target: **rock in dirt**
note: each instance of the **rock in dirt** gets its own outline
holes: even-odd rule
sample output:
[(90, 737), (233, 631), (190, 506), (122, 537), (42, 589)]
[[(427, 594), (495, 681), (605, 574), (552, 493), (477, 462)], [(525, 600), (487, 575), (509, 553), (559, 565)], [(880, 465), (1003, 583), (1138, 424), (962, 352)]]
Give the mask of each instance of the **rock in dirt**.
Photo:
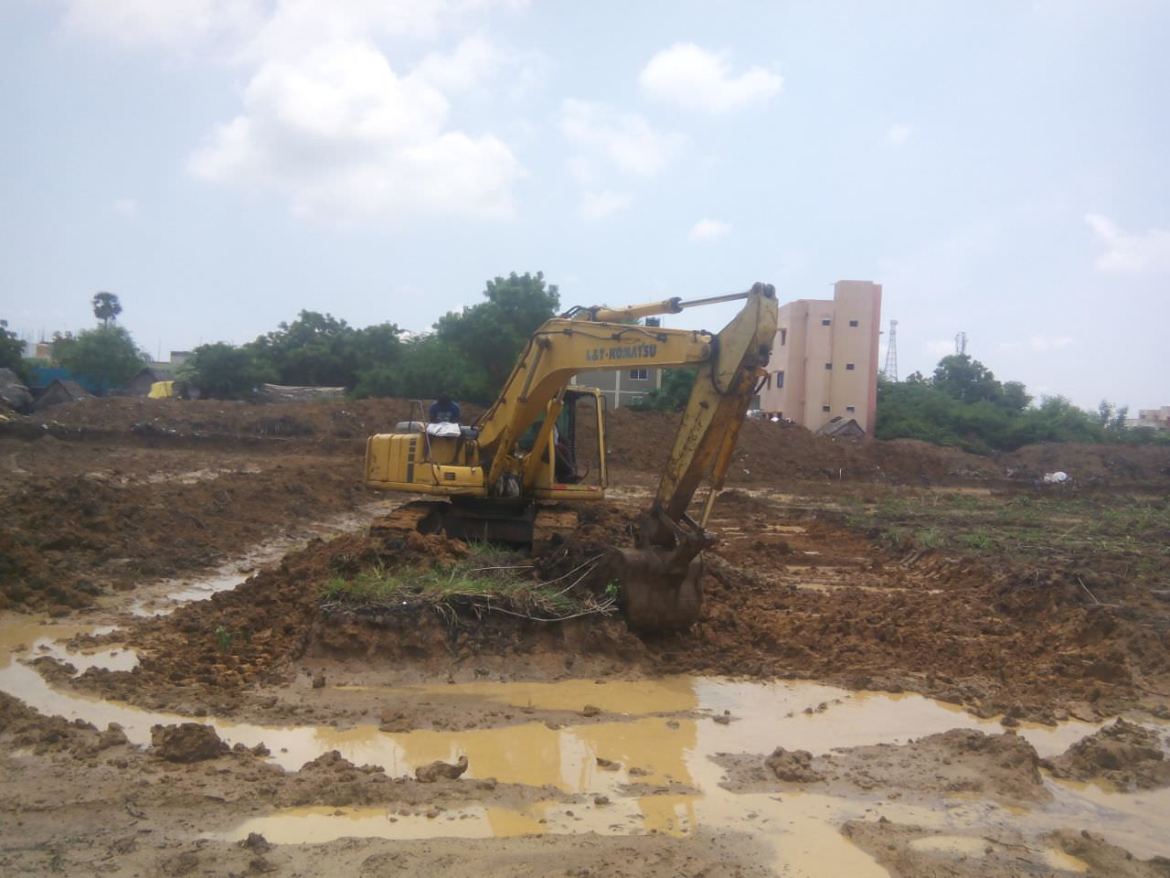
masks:
[(99, 749), (106, 749), (118, 746), (128, 745), (129, 741), (122, 726), (117, 723), (109, 723), (106, 730), (102, 732), (99, 738), (98, 745)]
[(246, 839), (240, 842), (241, 847), (252, 851), (259, 854), (264, 853), (271, 849), (271, 845), (262, 834), (253, 832), (248, 835)]
[(443, 779), (457, 779), (468, 769), (468, 760), (466, 756), (460, 756), (455, 764), (448, 763), (438, 760), (427, 765), (416, 768), (415, 775), (418, 781), (424, 783), (431, 783)]
[(765, 761), (766, 765), (779, 780), (797, 783), (810, 783), (824, 781), (824, 776), (812, 768), (812, 753), (802, 750), (790, 751), (778, 746)]
[(176, 725), (154, 725), (151, 730), (152, 747), (158, 756), (170, 762), (188, 763), (216, 758), (228, 752), (230, 748), (220, 739), (212, 726), (189, 722)]
[(602, 712), (600, 708), (591, 704), (586, 704), (581, 712), (582, 716), (587, 717), (594, 717), (598, 715)]
[(1077, 742), (1062, 754), (1043, 763), (1056, 777), (1085, 781), (1105, 781), (1125, 790), (1152, 789), (1170, 785), (1170, 760), (1166, 759), (1158, 735), (1155, 731), (1120, 718), (1116, 722)]

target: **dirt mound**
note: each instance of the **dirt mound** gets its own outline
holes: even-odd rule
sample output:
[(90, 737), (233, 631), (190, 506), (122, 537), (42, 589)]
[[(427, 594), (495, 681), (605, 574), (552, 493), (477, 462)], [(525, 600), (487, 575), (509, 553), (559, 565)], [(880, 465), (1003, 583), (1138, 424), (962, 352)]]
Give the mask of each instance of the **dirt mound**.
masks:
[(227, 454), (112, 449), (50, 440), (30, 443), (5, 440), (0, 448), (13, 472), (10, 479), (0, 478), (0, 497), (5, 511), (0, 518), (0, 608), (24, 606), (59, 613), (89, 605), (105, 590), (131, 588), (143, 580), (171, 577), (212, 567), (280, 530), (287, 532), (294, 523), (330, 516), (376, 498), (360, 484), (360, 458), (347, 459), (332, 456)]
[[(991, 569), (978, 562), (927, 554), (898, 559), (865, 539), (828, 522), (806, 519), (775, 542), (755, 540), (756, 516), (747, 497), (739, 514), (743, 537), (731, 536), (707, 556), (704, 608), (698, 625), (688, 633), (636, 638), (619, 618), (585, 618), (550, 624), (497, 613), (452, 617), (440, 608), (361, 611), (320, 607), (319, 590), (333, 577), (351, 577), (370, 568), (429, 563), (452, 554), (445, 537), (417, 535), (395, 546), (365, 534), (315, 542), (232, 591), (179, 609), (170, 617), (136, 623), (127, 636), (142, 660), (132, 672), (86, 671), (73, 685), (153, 707), (206, 708), (230, 714), (245, 700), (247, 685), (288, 679), (299, 657), (395, 662), (422, 674), (444, 674), (473, 660), (500, 673), (540, 678), (562, 673), (578, 659), (597, 659), (626, 669), (822, 679), (852, 688), (909, 689), (968, 706), (981, 715), (1054, 721), (1075, 713), (1088, 717), (1113, 714), (1141, 699), (1143, 685), (1167, 673), (1170, 663), (1156, 608), (1138, 613), (1118, 589), (1111, 596), (1118, 605), (1093, 604), (1072, 573)], [(536, 562), (538, 576), (560, 576), (605, 543), (628, 544), (631, 513), (599, 505), (585, 518), (574, 540), (554, 542)], [(803, 582), (827, 576), (832, 587), (798, 588)]]
[(468, 769), (468, 760), (465, 755), (459, 757), (456, 763), (448, 763), (441, 760), (436, 760), (415, 769), (415, 778), (422, 783), (433, 783), (443, 780), (456, 780)]
[(1170, 760), (1167, 760), (1159, 734), (1153, 730), (1118, 718), (1116, 722), (1077, 742), (1061, 755), (1048, 760), (1044, 764), (1056, 777), (1087, 781), (1103, 781), (1122, 790), (1129, 791), (1170, 786)]
[[(742, 428), (727, 480), (734, 484), (770, 483), (777, 484), (801, 480), (846, 480), (908, 484), (986, 482), (1004, 478), (1003, 470), (994, 460), (914, 440), (872, 441), (851, 441), (818, 436), (804, 428), (790, 424), (748, 420)], [(626, 408), (614, 410), (608, 417), (607, 434), (611, 465), (651, 473), (660, 472), (670, 452), (682, 416), (676, 413), (640, 412)]]
[(1078, 832), (1063, 829), (1048, 838), (1065, 852), (1082, 860), (1089, 865), (1089, 874), (1107, 876), (1111, 878), (1170, 878), (1170, 859), (1163, 857), (1154, 857), (1149, 860), (1138, 859), (1122, 848), (1108, 843), (1100, 836), (1085, 830)]
[(782, 747), (777, 747), (765, 761), (766, 766), (778, 780), (791, 783), (814, 783), (824, 781), (826, 777), (812, 768), (813, 757), (811, 753), (803, 750), (791, 751), (786, 750)]
[(729, 773), (724, 786), (735, 792), (774, 790), (784, 784), (803, 785), (818, 784), (818, 790), (879, 792), (884, 795), (893, 790), (932, 797), (941, 794), (966, 793), (1008, 802), (1034, 802), (1049, 799), (1039, 772), (1040, 760), (1030, 743), (1015, 734), (987, 735), (976, 730), (955, 729), (900, 745), (883, 744), (839, 749), (817, 757), (805, 751), (789, 751), (779, 746), (770, 756), (724, 755), (715, 760)]
[(1067, 473), (1076, 485), (1129, 485), (1152, 487), (1166, 484), (1170, 479), (1170, 445), (1089, 445), (1066, 443), (1044, 443), (1025, 447), (999, 457), (999, 462), (1013, 479), (1038, 481), (1047, 473), (1062, 471)]
[(151, 742), (153, 751), (161, 758), (169, 762), (188, 763), (214, 759), (230, 751), (228, 745), (221, 740), (212, 726), (191, 722), (187, 722), (176, 725), (154, 725), (151, 730)]
[[(419, 410), (410, 400), (394, 399), (329, 401), (275, 404), (212, 400), (154, 400), (137, 397), (92, 398), (50, 408), (24, 418), (14, 418), (4, 429), (22, 436), (31, 427), (63, 437), (95, 437), (121, 434), (146, 440), (283, 440), (324, 442), (364, 442), (367, 435), (392, 429), (397, 422), (417, 415)], [(472, 406), (467, 409), (467, 417), (478, 415), (479, 410)]]
[[(293, 673), (292, 662), (303, 656), (369, 660), (402, 660), (439, 674), (474, 657), (523, 658), (528, 665), (562, 669), (576, 655), (599, 655), (630, 664), (646, 659), (645, 647), (617, 618), (580, 618), (552, 624), (495, 612), (463, 618), (440, 606), (432, 609), (382, 607), (366, 611), (321, 606), (321, 588), (334, 577), (350, 577), (367, 570), (444, 563), (466, 547), (440, 535), (409, 534), (408, 540), (386, 540), (375, 523), (370, 532), (311, 542), (305, 549), (286, 555), (279, 566), (260, 572), (236, 588), (179, 608), (170, 616), (143, 620), (107, 639), (125, 641), (139, 651), (140, 663), (128, 673), (92, 668), (67, 684), (150, 707), (177, 706), (187, 710), (212, 709), (224, 715), (237, 709), (252, 682), (280, 682)], [(559, 575), (597, 545), (558, 540), (536, 562), (536, 575)], [(625, 523), (625, 516), (609, 516), (598, 510), (579, 530), (584, 535), (604, 533)]]
[(86, 757), (107, 749), (127, 745), (129, 741), (119, 725), (111, 723), (105, 731), (100, 731), (93, 725), (82, 720), (68, 720), (59, 716), (45, 716), (25, 706), (20, 700), (0, 692), (0, 736), (6, 740), (9, 750), (27, 748), (38, 754), (66, 752), (79, 757)]

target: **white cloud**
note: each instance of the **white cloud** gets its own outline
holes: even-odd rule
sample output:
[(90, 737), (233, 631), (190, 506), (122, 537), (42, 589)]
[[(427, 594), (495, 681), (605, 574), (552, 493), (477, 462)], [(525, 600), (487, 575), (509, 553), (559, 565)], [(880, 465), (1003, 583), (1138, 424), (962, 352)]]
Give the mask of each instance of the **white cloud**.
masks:
[(899, 147), (907, 143), (911, 136), (912, 132), (911, 126), (899, 123), (891, 125), (887, 130), (885, 137), (887, 143), (892, 146)]
[(739, 75), (733, 75), (726, 56), (707, 51), (692, 43), (678, 43), (654, 55), (640, 74), (640, 86), (650, 96), (688, 109), (716, 113), (728, 112), (767, 101), (781, 90), (783, 83), (782, 76), (755, 65)]
[(1074, 340), (1072, 337), (1064, 336), (1031, 336), (1028, 341), (1028, 346), (1032, 351), (1041, 353), (1060, 350), (1068, 347), (1073, 344)]
[(940, 358), (947, 356), (952, 355), (956, 352), (956, 348), (954, 339), (949, 339), (945, 340), (929, 340), (923, 343), (926, 351), (931, 357)]
[(687, 234), (690, 241), (698, 243), (712, 242), (727, 237), (731, 231), (731, 227), (728, 223), (714, 219), (704, 218), (695, 223)]
[(1089, 213), (1083, 218), (1106, 249), (1096, 260), (1095, 265), (1099, 270), (1114, 273), (1137, 274), (1148, 272), (1170, 271), (1170, 229), (1152, 228), (1142, 233), (1128, 233), (1119, 228), (1111, 219), (1102, 215)]
[(632, 205), (632, 199), (630, 195), (608, 190), (600, 191), (586, 191), (582, 193), (581, 213), (584, 218), (590, 220), (599, 220), (627, 209)]
[(1023, 342), (1003, 342), (998, 346), (1004, 350), (1025, 350), (1036, 353), (1047, 353), (1061, 350), (1067, 348), (1073, 344), (1075, 339), (1069, 336), (1056, 336), (1036, 335)]
[(507, 54), (481, 36), (465, 38), (451, 53), (432, 53), (427, 55), (412, 72), (410, 76), (419, 78), (447, 92), (465, 91), (482, 84), (499, 70), (507, 61)]
[(120, 216), (127, 218), (134, 218), (139, 213), (139, 203), (134, 198), (124, 197), (115, 200), (111, 206), (113, 211)]
[(492, 135), (476, 137), (447, 127), (449, 104), (443, 93), (419, 76), (398, 77), (383, 54), (365, 42), (339, 42), (319, 47), (298, 60), (269, 60), (254, 74), (245, 91), (243, 113), (220, 127), (190, 159), (189, 166), (193, 174), (209, 181), (274, 191), (287, 198), (297, 216), (339, 222), (369, 219), (398, 219), (412, 214), (487, 217), (500, 217), (512, 214), (511, 188), (523, 171), (508, 147)]
[(65, 15), (65, 26), (71, 30), (126, 46), (141, 47), (152, 46), (170, 49), (190, 49), (201, 43), (239, 40), (260, 26), (263, 19), (260, 0), (113, 0), (70, 0)]
[(562, 102), (559, 126), (564, 137), (576, 147), (590, 151), (607, 160), (623, 172), (650, 177), (661, 171), (679, 150), (683, 141), (680, 135), (656, 131), (641, 115), (620, 112), (602, 103), (571, 99)]
[(243, 104), (236, 116), (218, 127), (188, 159), (189, 171), (207, 181), (272, 192), (286, 198), (296, 215), (341, 222), (423, 215), (500, 217), (512, 214), (512, 188), (523, 172), (511, 149), (491, 133), (479, 135), (463, 131), (451, 119), (449, 96), (480, 84), (513, 59), (482, 37), (470, 36), (445, 51), (431, 50), (412, 70), (394, 71), (377, 45), (391, 39), (396, 45), (437, 39), (457, 27), (474, 27), (475, 16), (491, 8), (524, 6), (521, 0), (180, 0), (66, 0), (65, 26), (75, 33), (131, 47), (153, 47), (219, 61), (227, 59), (245, 68)]
[(176, 49), (203, 49), (213, 54), (260, 62), (275, 57), (294, 58), (324, 43), (385, 37), (432, 39), (453, 23), (471, 21), (474, 15), (499, 7), (516, 9), (527, 5), (526, 0), (66, 0), (65, 24), (70, 30), (125, 46)]

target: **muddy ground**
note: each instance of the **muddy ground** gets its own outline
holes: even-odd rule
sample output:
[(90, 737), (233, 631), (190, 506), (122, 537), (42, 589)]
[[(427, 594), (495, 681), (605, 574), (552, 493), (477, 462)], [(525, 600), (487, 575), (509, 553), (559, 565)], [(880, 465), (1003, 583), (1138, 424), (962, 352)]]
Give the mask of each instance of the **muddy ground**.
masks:
[[(549, 624), (499, 615), (454, 619), (437, 611), (362, 613), (320, 604), (323, 585), (370, 568), (436, 564), (459, 557), (464, 548), (440, 536), (397, 542), (367, 527), (390, 507), (360, 484), (363, 438), (410, 415), (401, 401), (261, 406), (212, 402), (94, 400), (0, 423), (0, 610), (60, 619), (75, 648), (136, 651), (134, 668), (80, 667), (50, 653), (28, 666), (57, 693), (148, 709), (181, 719), (436, 733), (544, 726), (585, 730), (621, 720), (622, 712), (575, 703), (505, 709), (473, 688), (486, 683), (656, 680), (679, 674), (818, 681), (858, 692), (922, 693), (1011, 732), (1021, 726), (1129, 719), (1042, 760), (1018, 738), (971, 732), (832, 755), (784, 749), (785, 741), (719, 758), (729, 791), (781, 798), (791, 792), (941, 801), (966, 796), (1009, 804), (1046, 802), (1052, 778), (1124, 790), (1166, 788), (1164, 724), (1170, 716), (1170, 449), (1039, 445), (994, 460), (912, 442), (850, 443), (816, 438), (798, 428), (749, 421), (712, 525), (721, 542), (707, 554), (703, 617), (685, 634), (639, 638), (616, 615)], [(425, 837), (245, 847), (200, 833), (244, 817), (293, 806), (370, 807), (437, 825), (466, 819), (460, 808), (520, 810), (540, 801), (584, 815), (606, 809), (588, 794), (474, 777), (429, 784), (321, 756), (300, 770), (248, 750), (186, 764), (109, 730), (83, 727), (4, 699), (0, 704), (0, 871), (133, 874), (565, 874), (775, 874), (774, 856), (746, 819), (677, 833), (561, 834), (453, 841), (440, 829)], [(1003, 826), (979, 848), (894, 816), (837, 820), (840, 835), (889, 875), (1168, 874), (1155, 845), (1134, 859), (1075, 819), (1028, 838)], [(612, 543), (629, 543), (632, 516), (647, 502), (677, 421), (670, 415), (621, 411), (609, 417), (611, 502), (583, 512), (577, 533), (546, 548), (537, 565), (549, 576)], [(164, 596), (231, 562), (246, 582), (205, 599), (170, 607)], [(167, 616), (129, 616), (146, 594), (161, 598)], [(640, 792), (675, 797), (690, 789), (677, 778)], [(1045, 486), (1039, 478), (1058, 468), (1074, 477), (1071, 485)], [(660, 712), (667, 722), (694, 722), (694, 707)], [(449, 687), (451, 696), (436, 698), (423, 683)], [(113, 633), (86, 634), (89, 626), (117, 625)]]

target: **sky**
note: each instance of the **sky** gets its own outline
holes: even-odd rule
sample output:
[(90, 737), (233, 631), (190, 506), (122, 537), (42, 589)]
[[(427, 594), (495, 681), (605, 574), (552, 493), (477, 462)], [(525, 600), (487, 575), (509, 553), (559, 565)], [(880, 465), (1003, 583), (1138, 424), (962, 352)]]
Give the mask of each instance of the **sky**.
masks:
[[(635, 303), (667, 296), (701, 297), (773, 282), (781, 300), (830, 297), (836, 279), (868, 279), (883, 285), (883, 323), (897, 319), (899, 373), (930, 372), (965, 331), (968, 352), (1004, 379), (1093, 408), (1103, 398), (1135, 410), (1170, 404), (1166, 324), (1170, 312), (1170, 4), (1159, 0), (928, 2), (606, 2), (489, 0), (0, 0), (0, 317), (27, 339), (92, 326), (92, 293), (114, 291), (125, 309), (120, 321), (153, 356), (216, 341), (245, 342), (310, 308), (361, 326), (384, 322), (423, 332), (442, 314), (480, 301), (487, 278), (536, 270), (559, 286), (562, 306)], [(719, 330), (736, 309), (726, 304), (671, 317), (666, 325)]]

